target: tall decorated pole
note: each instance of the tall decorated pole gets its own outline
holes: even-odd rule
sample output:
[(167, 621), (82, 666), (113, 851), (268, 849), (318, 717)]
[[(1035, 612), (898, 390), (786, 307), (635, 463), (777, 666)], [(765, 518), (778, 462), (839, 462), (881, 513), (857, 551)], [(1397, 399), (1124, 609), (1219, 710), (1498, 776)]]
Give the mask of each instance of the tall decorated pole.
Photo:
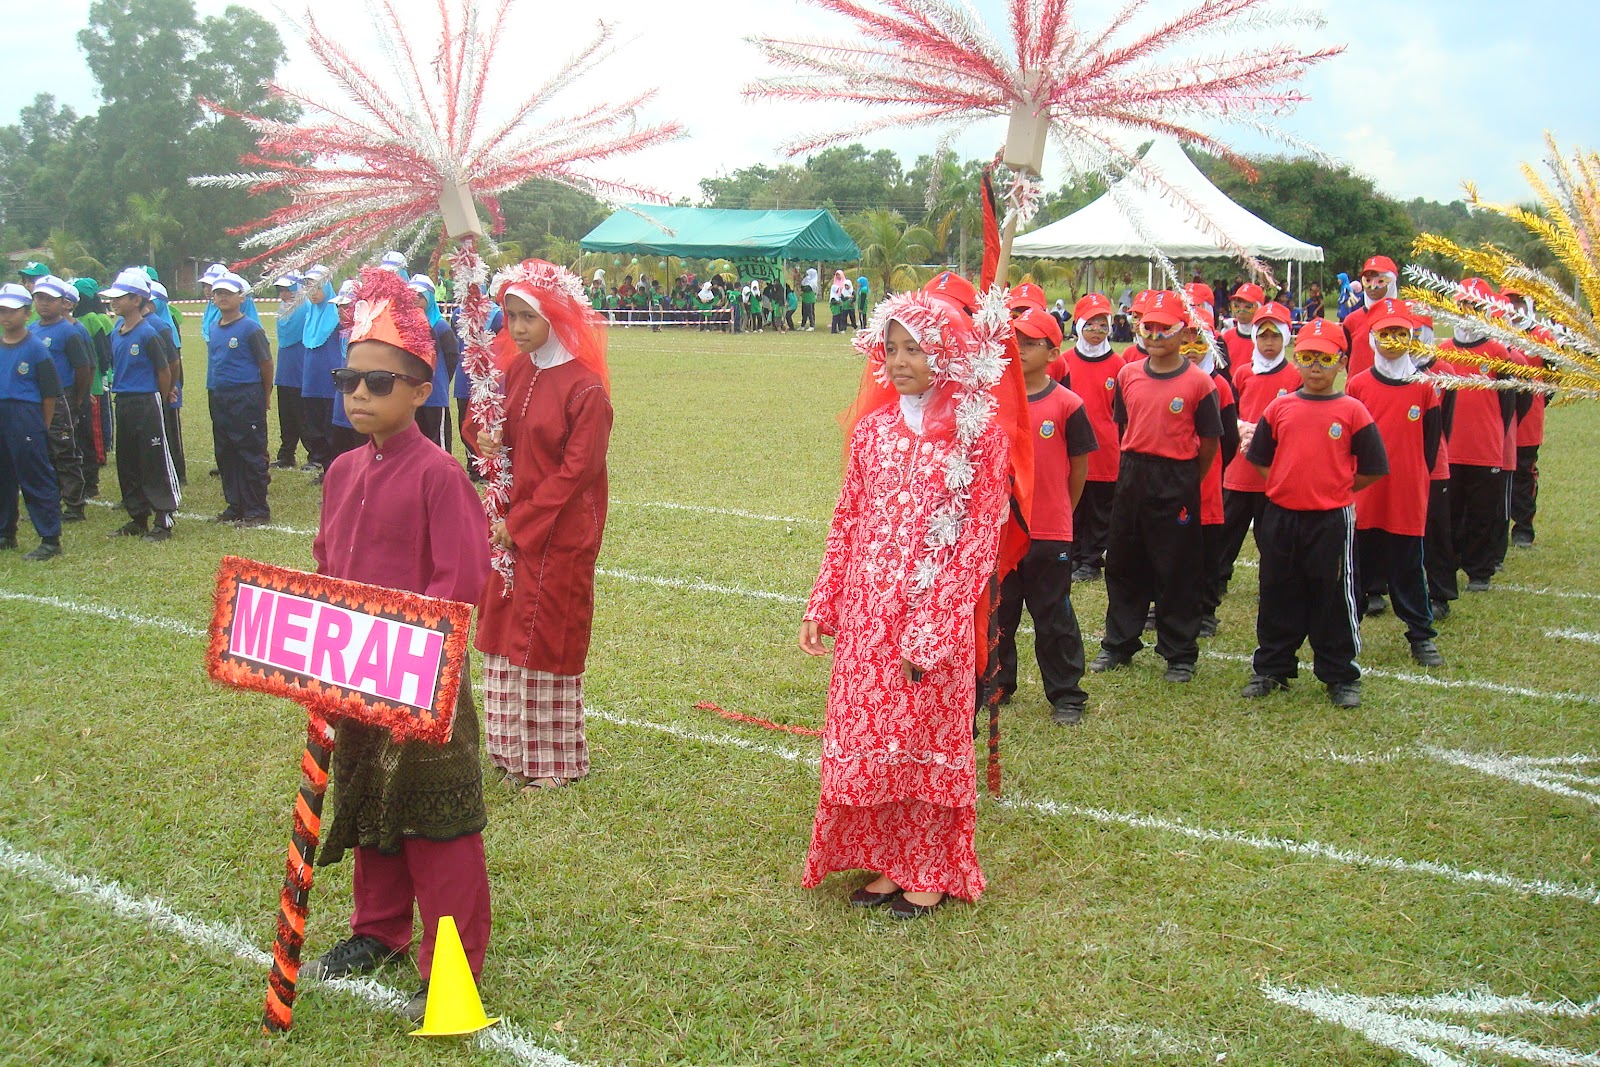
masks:
[[(490, 240), (478, 218), (476, 202), (487, 208), (496, 233), (504, 226), (498, 195), (536, 179), (553, 181), (609, 202), (667, 200), (653, 189), (599, 177), (591, 167), (681, 137), (677, 122), (641, 124), (637, 114), (654, 96), (649, 91), (615, 103), (585, 104), (566, 116), (547, 117), (548, 105), (614, 54), (611, 31), (602, 23), (596, 36), (526, 96), (517, 97), (498, 126), (485, 116), (486, 93), (503, 63), (496, 63), (513, 0), (436, 0), (438, 23), (432, 33), (419, 32), (418, 18), (402, 20), (396, 4), (383, 3), (372, 36), (389, 70), (373, 74), (308, 12), (304, 42), (340, 92), (338, 99), (322, 100), (277, 84), (271, 91), (300, 105), (309, 118), (293, 124), (230, 111), (201, 100), (213, 112), (240, 118), (257, 134), (257, 148), (240, 161), (249, 171), (191, 178), (192, 184), (288, 196), (290, 203), (232, 231), (253, 254), (233, 266), (275, 276), (298, 264), (321, 261), (337, 267), (384, 247), (421, 247), (443, 223), (435, 251), (442, 256), (450, 239), (457, 244), (451, 260), (463, 306), (459, 327), (471, 390), (468, 414), (483, 433), (497, 434), (503, 413), (487, 328), (490, 304), (482, 245)], [(509, 496), (509, 460), (503, 452), (479, 462), (488, 482), (483, 502), (492, 522), (502, 516)], [(491, 560), (511, 588), (510, 551), (494, 546)], [(526, 63), (507, 78), (527, 78)]]
[[(1200, 0), (1181, 13), (1129, 33), (1142, 4), (1129, 3), (1099, 32), (1078, 28), (1072, 0), (1006, 0), (1008, 35), (998, 39), (963, 0), (809, 0), (811, 5), (849, 20), (849, 36), (836, 40), (758, 39), (754, 41), (780, 73), (754, 82), (744, 92), (758, 98), (852, 104), (880, 111), (877, 118), (795, 138), (784, 146), (794, 155), (884, 129), (923, 125), (941, 130), (940, 148), (975, 124), (1001, 117), (1010, 123), (1001, 158), (1012, 175), (996, 277), (1004, 288), (1012, 236), (1038, 206), (1047, 144), (1053, 144), (1075, 172), (1108, 180), (1132, 171), (1171, 196), (1225, 247), (1249, 259), (1188, 195), (1142, 164), (1133, 146), (1149, 136), (1168, 135), (1209, 150), (1253, 174), (1236, 149), (1200, 126), (1234, 123), (1294, 143), (1270, 122), (1305, 99), (1293, 86), (1313, 66), (1342, 52), (1339, 46), (1306, 50), (1298, 41), (1323, 25), (1319, 17), (1286, 7), (1285, 0)], [(1186, 50), (1202, 38), (1227, 35), (1252, 43), (1228, 54), (1187, 55)], [(1289, 40), (1271, 41), (1271, 33), (1291, 30)]]
[(333, 725), (321, 714), (313, 710), (308, 716), (308, 734), (301, 762), (302, 778), (294, 809), (293, 827), (279, 909), (262, 1028), (266, 1033), (283, 1033), (291, 1029), (316, 853), (320, 839), (321, 816), (335, 739)]

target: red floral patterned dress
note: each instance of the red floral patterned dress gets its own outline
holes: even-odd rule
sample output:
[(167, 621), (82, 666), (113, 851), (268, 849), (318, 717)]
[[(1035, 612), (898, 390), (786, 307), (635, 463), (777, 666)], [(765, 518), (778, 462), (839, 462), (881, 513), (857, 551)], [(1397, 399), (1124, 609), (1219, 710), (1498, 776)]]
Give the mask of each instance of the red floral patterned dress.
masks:
[[(828, 873), (858, 868), (886, 874), (905, 891), (940, 892), (975, 901), (986, 884), (974, 849), (976, 774), (972, 729), (975, 687), (973, 613), (977, 599), (994, 569), (1006, 506), (1007, 436), (991, 423), (974, 444), (966, 518), (952, 544), (933, 558), (940, 565), (930, 587), (915, 589), (913, 569), (931, 554), (926, 541), (931, 518), (950, 498), (945, 464), (955, 442), (919, 435), (908, 426), (896, 405), (863, 418), (853, 435), (845, 480), (827, 540), (826, 553), (804, 617), (836, 637), (823, 740), (820, 799), (802, 885), (815, 888)], [(925, 671), (919, 682), (908, 682), (902, 674), (902, 658)]]

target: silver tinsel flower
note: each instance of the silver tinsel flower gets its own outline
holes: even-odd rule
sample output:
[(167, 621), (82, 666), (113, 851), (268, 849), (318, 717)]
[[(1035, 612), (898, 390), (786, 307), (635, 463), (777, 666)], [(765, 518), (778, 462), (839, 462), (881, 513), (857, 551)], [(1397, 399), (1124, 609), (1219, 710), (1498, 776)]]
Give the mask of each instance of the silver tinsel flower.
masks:
[(975, 466), (966, 452), (952, 452), (946, 460), (946, 475), (945, 482), (948, 489), (953, 492), (963, 492), (970, 487), (975, 471)]
[(968, 392), (958, 399), (955, 414), (955, 418), (958, 437), (965, 442), (975, 441), (985, 429), (996, 406), (994, 399), (989, 394)]
[(912, 576), (912, 584), (918, 591), (923, 591), (931, 587), (940, 570), (938, 563), (932, 557), (925, 557), (917, 562), (913, 569)]
[(926, 542), (930, 548), (936, 549), (954, 545), (958, 539), (963, 525), (963, 516), (956, 508), (947, 507), (936, 513), (931, 519), (927, 533)]

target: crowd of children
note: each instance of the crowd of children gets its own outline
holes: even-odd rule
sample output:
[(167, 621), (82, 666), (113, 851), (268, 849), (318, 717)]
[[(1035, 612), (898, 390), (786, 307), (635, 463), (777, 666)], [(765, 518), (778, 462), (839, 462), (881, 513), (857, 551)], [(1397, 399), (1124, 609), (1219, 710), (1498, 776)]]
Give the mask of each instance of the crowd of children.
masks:
[[(1493, 371), (1412, 360), (1410, 340), (1431, 341), (1432, 321), (1398, 299), (1393, 262), (1374, 256), (1343, 322), (1298, 316), (1249, 282), (1223, 294), (1202, 283), (1136, 294), (1124, 309), (1137, 340), (1121, 354), (1110, 343), (1119, 306), (1100, 292), (1051, 309), (1037, 285), (1017, 285), (1006, 302), (1018, 363), (1003, 361), (1005, 334), (970, 283), (950, 271), (869, 311), (867, 279), (836, 274), (828, 295), (835, 332), (852, 330), (869, 366), (849, 417), (846, 476), (798, 643), (810, 655), (835, 655), (823, 740), (821, 789), (804, 884), (844, 869), (874, 872), (850, 903), (914, 919), (953, 897), (975, 900), (985, 887), (975, 851), (974, 704), (1013, 702), (1019, 685), (1016, 637), (1024, 607), (1034, 619), (1034, 651), (1053, 722), (1072, 727), (1089, 709), (1084, 674), (1127, 667), (1152, 629), (1168, 683), (1190, 683), (1246, 537), (1253, 531), (1260, 562), (1255, 654), (1242, 696), (1258, 700), (1290, 685), (1309, 640), (1315, 676), (1337, 708), (1360, 706), (1360, 622), (1393, 607), (1417, 664), (1439, 667), (1438, 629), (1465, 570), (1468, 591), (1487, 590), (1510, 545), (1533, 543), (1543, 398), (1449, 384)], [(479, 737), (501, 777), (520, 790), (559, 789), (589, 773), (582, 690), (608, 493), (606, 459), (612, 422), (605, 324), (666, 325), (680, 309), (703, 329), (814, 329), (818, 271), (800, 284), (679, 280), (666, 295), (654, 280), (584, 283), (561, 267), (530, 260), (500, 275), (491, 325), (507, 405), (503, 427), (483, 438), (470, 419), (458, 340), (431, 281), (392, 252), (338, 289), (322, 264), (277, 277), (276, 359), (243, 277), (216, 263), (202, 277), (206, 386), (226, 523), (269, 522), (269, 467), (292, 468), (301, 445), (324, 493), (314, 552), (319, 572), (478, 604), (487, 731), (464, 681), (449, 745), (395, 744), (384, 731), (340, 723), (325, 863), (355, 854), (352, 934), (302, 969), (324, 979), (363, 972), (410, 950), (414, 906), (423, 918), (420, 989), (406, 1011), (422, 1016), (437, 918), (454, 915), (472, 970), (481, 971), (490, 928)], [(0, 290), (0, 548), (16, 548), (19, 494), (40, 540), (28, 561), (61, 555), (62, 524), (79, 521), (110, 453), (128, 520), (114, 535), (169, 541), (182, 495), (180, 330), (151, 271), (129, 267), (105, 287), (33, 264)], [(451, 445), (451, 381), (469, 454), (510, 452), (511, 506), (492, 530)], [(1071, 587), (1104, 578), (1108, 602), (1099, 652), (1088, 663)], [(1462, 327), (1440, 348), (1513, 363), (1526, 356)], [(1469, 306), (1503, 300), (1529, 320), (1526, 300), (1471, 278), (1460, 291)], [(507, 573), (488, 567), (491, 543), (513, 553)], [(269, 456), (268, 415), (276, 399), (281, 447)], [(996, 659), (977, 642), (991, 605)]]

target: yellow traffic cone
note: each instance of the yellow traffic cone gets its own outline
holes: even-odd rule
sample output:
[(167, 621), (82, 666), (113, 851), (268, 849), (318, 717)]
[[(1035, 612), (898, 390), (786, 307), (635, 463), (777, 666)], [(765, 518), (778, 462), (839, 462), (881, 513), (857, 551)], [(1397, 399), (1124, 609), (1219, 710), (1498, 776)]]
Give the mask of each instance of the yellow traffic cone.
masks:
[(438, 925), (425, 1016), (421, 1028), (412, 1032), (410, 1036), (454, 1036), (474, 1033), (500, 1020), (486, 1017), (453, 916), (442, 916)]

